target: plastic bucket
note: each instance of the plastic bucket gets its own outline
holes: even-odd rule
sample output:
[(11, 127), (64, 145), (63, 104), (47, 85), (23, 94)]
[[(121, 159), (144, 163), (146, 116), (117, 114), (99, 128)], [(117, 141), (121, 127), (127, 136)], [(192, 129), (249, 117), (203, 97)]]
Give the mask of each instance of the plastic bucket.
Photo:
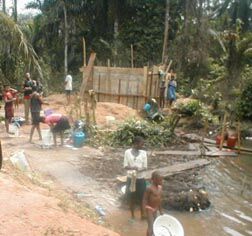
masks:
[(52, 134), (50, 130), (51, 129), (43, 129), (45, 130), (41, 130), (42, 140), (43, 146), (48, 147), (52, 145), (53, 143), (52, 138)]
[(227, 145), (230, 149), (231, 148), (235, 147), (237, 141), (237, 137), (233, 136), (229, 136), (227, 140)]
[(51, 109), (48, 109), (44, 111), (44, 114), (46, 117), (54, 113), (55, 112)]
[(111, 116), (107, 116), (105, 117), (106, 121), (106, 125), (110, 126), (114, 124), (116, 119), (114, 118), (116, 117)]
[(219, 136), (216, 136), (216, 145), (219, 146), (221, 142), (221, 135), (217, 135)]
[(85, 134), (82, 132), (75, 132), (73, 136), (73, 143), (74, 147), (78, 148), (83, 146), (84, 144), (85, 138)]
[(184, 230), (182, 224), (174, 217), (170, 215), (160, 215), (162, 216), (158, 216), (154, 222), (153, 227), (154, 236), (184, 236)]
[(147, 102), (144, 106), (144, 111), (149, 112), (151, 109), (151, 105), (148, 103)]

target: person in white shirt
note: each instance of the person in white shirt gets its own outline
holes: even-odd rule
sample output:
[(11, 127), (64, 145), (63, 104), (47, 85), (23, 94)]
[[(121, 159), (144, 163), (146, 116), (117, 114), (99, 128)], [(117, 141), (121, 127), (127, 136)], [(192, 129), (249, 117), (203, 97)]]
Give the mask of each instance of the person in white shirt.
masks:
[(126, 192), (128, 196), (129, 200), (129, 204), (132, 218), (134, 219), (135, 217), (134, 212), (134, 208), (136, 204), (139, 204), (141, 213), (141, 218), (144, 218), (144, 210), (142, 206), (142, 202), (144, 193), (146, 189), (146, 185), (145, 176), (143, 171), (147, 169), (147, 155), (146, 151), (142, 150), (144, 143), (144, 141), (142, 137), (136, 136), (133, 142), (133, 147), (129, 149), (126, 150), (124, 156), (124, 167), (127, 171), (127, 185)]
[(67, 103), (69, 106), (70, 102), (70, 97), (72, 89), (72, 76), (69, 74), (68, 74), (65, 79), (65, 90), (67, 99)]

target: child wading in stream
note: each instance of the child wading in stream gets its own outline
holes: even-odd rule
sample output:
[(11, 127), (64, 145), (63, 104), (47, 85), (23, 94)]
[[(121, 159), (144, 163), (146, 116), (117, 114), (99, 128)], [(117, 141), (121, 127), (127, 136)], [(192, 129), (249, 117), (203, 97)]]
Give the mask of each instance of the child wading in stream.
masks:
[(148, 187), (144, 194), (143, 203), (143, 208), (144, 208), (146, 212), (148, 225), (147, 236), (152, 236), (153, 234), (153, 224), (157, 216), (157, 211), (159, 211), (161, 215), (162, 213), (161, 205), (162, 195), (162, 181), (163, 179), (161, 175), (158, 171), (154, 171), (152, 174), (152, 186)]
[(142, 202), (144, 193), (146, 189), (146, 183), (145, 178), (143, 171), (147, 169), (147, 155), (146, 151), (142, 150), (144, 143), (144, 141), (142, 137), (135, 137), (135, 138), (133, 142), (133, 147), (125, 151), (124, 160), (124, 167), (127, 171), (127, 179), (126, 192), (129, 202), (129, 203), (131, 214), (132, 219), (135, 219), (134, 210), (136, 204), (139, 204), (141, 213), (141, 217), (144, 218), (144, 210), (142, 206)]

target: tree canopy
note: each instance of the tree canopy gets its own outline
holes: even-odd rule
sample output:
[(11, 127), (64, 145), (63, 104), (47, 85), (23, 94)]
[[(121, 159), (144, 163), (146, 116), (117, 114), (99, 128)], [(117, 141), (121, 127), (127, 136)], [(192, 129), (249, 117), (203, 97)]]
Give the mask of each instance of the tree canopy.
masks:
[[(131, 67), (131, 44), (134, 51), (134, 67), (159, 65), (165, 56), (166, 63), (173, 61), (173, 67), (180, 78), (180, 92), (188, 95), (192, 95), (192, 90), (203, 91), (206, 84), (209, 84), (222, 93), (232, 96), (231, 90), (238, 87), (242, 90), (247, 76), (251, 77), (252, 27), (252, 9), (250, 0), (133, 0), (31, 0), (26, 7), (37, 9), (41, 12), (32, 18), (23, 19), (19, 18), (19, 13), (16, 9), (13, 16), (7, 16), (5, 6), (3, 5), (0, 21), (1, 41), (0, 56), (1, 76), (8, 80), (18, 79), (20, 73), (33, 67), (38, 71), (39, 65), (43, 66), (42, 70), (51, 81), (54, 75), (70, 72), (74, 74), (79, 73), (79, 67), (83, 65), (83, 38), (85, 38), (88, 55), (91, 50), (97, 52), (97, 65), (106, 65), (109, 58), (112, 66)], [(228, 89), (231, 91), (224, 91), (221, 80), (229, 84)], [(165, 44), (165, 55), (163, 50)], [(201, 86), (203, 80), (205, 85)]]

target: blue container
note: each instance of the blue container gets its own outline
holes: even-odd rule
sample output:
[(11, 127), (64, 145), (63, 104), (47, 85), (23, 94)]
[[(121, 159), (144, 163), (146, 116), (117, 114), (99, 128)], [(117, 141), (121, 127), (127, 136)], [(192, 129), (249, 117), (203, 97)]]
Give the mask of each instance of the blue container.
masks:
[(75, 132), (73, 136), (73, 143), (74, 147), (78, 148), (83, 146), (85, 141), (85, 134), (83, 132), (79, 131), (77, 132)]
[(147, 102), (144, 106), (144, 111), (149, 112), (151, 109), (151, 105), (148, 103)]

